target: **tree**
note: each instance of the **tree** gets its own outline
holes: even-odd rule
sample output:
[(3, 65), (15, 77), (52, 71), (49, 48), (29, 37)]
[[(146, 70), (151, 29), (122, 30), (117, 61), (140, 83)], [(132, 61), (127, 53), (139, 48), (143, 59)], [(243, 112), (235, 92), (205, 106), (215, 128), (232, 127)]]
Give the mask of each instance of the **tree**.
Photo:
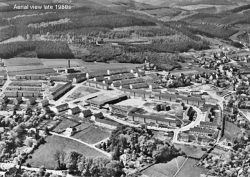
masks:
[(70, 171), (77, 170), (77, 164), (82, 155), (75, 151), (73, 151), (69, 152), (66, 156), (66, 168)]
[(58, 164), (57, 169), (65, 169), (66, 167), (65, 163), (65, 159), (66, 153), (63, 151), (57, 150), (54, 155), (54, 159)]
[(120, 156), (120, 148), (118, 144), (114, 149), (112, 156), (112, 160), (119, 160)]

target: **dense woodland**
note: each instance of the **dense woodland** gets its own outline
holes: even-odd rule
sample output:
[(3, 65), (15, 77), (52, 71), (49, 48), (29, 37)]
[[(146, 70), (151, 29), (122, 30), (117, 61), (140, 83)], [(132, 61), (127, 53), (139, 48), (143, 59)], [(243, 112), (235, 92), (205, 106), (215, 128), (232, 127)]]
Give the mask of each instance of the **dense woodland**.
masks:
[(15, 42), (4, 44), (0, 44), (0, 58), (11, 58), (16, 56), (17, 55), (26, 51), (35, 51), (37, 55), (37, 57), (42, 58), (72, 58), (74, 57), (67, 43), (65, 42), (42, 41), (41, 41), (24, 41), (20, 42)]

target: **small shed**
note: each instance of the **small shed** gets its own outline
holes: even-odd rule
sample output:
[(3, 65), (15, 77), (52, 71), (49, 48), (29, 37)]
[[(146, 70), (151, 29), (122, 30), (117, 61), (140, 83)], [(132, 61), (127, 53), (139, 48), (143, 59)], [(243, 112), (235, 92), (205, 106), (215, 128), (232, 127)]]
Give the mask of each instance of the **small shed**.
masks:
[(29, 98), (26, 102), (27, 107), (28, 106), (36, 104), (36, 98), (32, 97), (33, 98)]
[(46, 99), (44, 100), (43, 100), (37, 105), (40, 107), (45, 107), (49, 105), (49, 101)]

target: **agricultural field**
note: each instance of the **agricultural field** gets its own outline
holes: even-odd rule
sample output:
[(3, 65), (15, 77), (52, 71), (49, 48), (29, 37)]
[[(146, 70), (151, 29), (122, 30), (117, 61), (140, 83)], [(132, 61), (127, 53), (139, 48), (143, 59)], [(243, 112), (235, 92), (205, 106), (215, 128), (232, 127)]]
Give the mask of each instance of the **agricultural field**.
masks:
[(82, 60), (76, 59), (40, 59), (40, 60), (43, 64), (44, 66), (53, 68), (62, 67), (68, 67), (68, 60), (70, 60), (70, 66), (73, 67), (81, 66), (82, 64)]
[(15, 66), (22, 66), (33, 67), (31, 66), (39, 67), (38, 65), (44, 66), (43, 65), (43, 63), (37, 58), (11, 58), (9, 59), (4, 59), (4, 62), (5, 66), (9, 67), (13, 66), (17, 67)]
[(177, 177), (197, 177), (201, 175), (199, 174), (206, 174), (208, 170), (207, 170), (203, 168), (197, 167), (197, 165), (195, 165), (199, 162), (193, 159), (188, 159), (184, 165), (176, 176)]
[(32, 167), (36, 167), (38, 168), (42, 166), (43, 165), (48, 169), (54, 169), (57, 167), (57, 163), (54, 158), (54, 154), (58, 151), (62, 151), (66, 153), (68, 153), (72, 151), (76, 151), (84, 156), (89, 157), (106, 157), (105, 155), (85, 145), (73, 140), (65, 138), (52, 135), (53, 136), (50, 136), (45, 139), (46, 143), (42, 145), (36, 150), (32, 156), (32, 158), (27, 160), (25, 164), (29, 163)]
[(152, 177), (173, 177), (179, 169), (180, 166), (184, 163), (186, 158), (185, 158), (181, 156), (175, 158), (170, 161), (166, 163), (164, 163), (156, 164), (150, 167), (143, 171), (142, 170), (142, 174)]
[(40, 69), (28, 70), (16, 71), (16, 70), (8, 72), (8, 75), (11, 76), (19, 75), (30, 74), (52, 74), (56, 72), (51, 68), (42, 68), (44, 69)]
[(73, 137), (90, 144), (94, 144), (104, 139), (109, 137), (111, 134), (111, 132), (105, 129), (99, 127), (93, 126), (89, 126), (88, 128), (84, 129), (81, 131), (75, 134)]
[(80, 87), (79, 87), (70, 95), (66, 98), (66, 101), (71, 101), (76, 99), (79, 98), (86, 96), (90, 94), (99, 92), (99, 90), (92, 88), (88, 87), (84, 87), (82, 86)]

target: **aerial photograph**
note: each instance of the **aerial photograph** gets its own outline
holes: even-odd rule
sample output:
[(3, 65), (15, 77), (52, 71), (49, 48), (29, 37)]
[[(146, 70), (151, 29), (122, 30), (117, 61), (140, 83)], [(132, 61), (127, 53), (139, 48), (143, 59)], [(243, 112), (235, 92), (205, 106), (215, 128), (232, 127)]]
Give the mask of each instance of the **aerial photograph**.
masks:
[(0, 177), (250, 177), (250, 0), (0, 0)]

